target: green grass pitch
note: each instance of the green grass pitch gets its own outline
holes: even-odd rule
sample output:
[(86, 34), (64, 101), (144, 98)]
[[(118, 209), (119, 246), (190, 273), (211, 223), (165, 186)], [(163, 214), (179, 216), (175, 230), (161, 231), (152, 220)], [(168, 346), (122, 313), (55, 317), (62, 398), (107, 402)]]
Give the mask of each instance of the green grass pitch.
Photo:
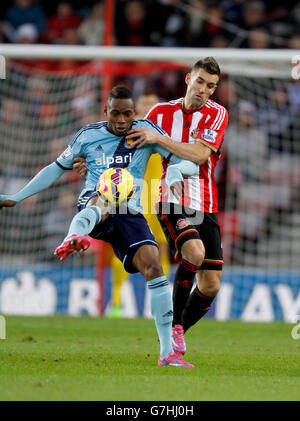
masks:
[(105, 318), (73, 317), (54, 316), (56, 317), (6, 317), (6, 340), (0, 340), (0, 401), (50, 400), (55, 401), (69, 400), (86, 401), (90, 400), (103, 401), (229, 401), (300, 400), (300, 340), (293, 340), (291, 336), (292, 325), (283, 323), (245, 323), (237, 321), (219, 322), (204, 318), (185, 335), (188, 349), (186, 359), (196, 365), (194, 369), (157, 366), (159, 347), (154, 321), (143, 319), (125, 320), (113, 320)]

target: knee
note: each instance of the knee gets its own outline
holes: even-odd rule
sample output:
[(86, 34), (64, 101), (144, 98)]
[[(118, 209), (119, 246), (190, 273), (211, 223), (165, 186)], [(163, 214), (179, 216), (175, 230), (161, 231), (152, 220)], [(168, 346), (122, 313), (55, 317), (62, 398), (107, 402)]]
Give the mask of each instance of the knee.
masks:
[(146, 281), (159, 277), (163, 275), (163, 271), (159, 259), (159, 255), (157, 247), (150, 245), (145, 245), (140, 248), (135, 255), (133, 259), (133, 264), (138, 271), (145, 277)]
[(201, 282), (200, 285), (198, 280), (197, 284), (200, 291), (204, 294), (211, 297), (215, 297), (218, 293), (220, 289), (220, 287), (221, 273), (212, 273), (210, 274), (207, 270), (208, 273)]
[(189, 242), (185, 243), (183, 247), (181, 253), (182, 251), (182, 257), (190, 263), (191, 263), (196, 266), (201, 266), (205, 256), (205, 249), (203, 244), (202, 241), (197, 241), (197, 243), (191, 244), (193, 243), (188, 244)]
[(218, 293), (220, 289), (220, 284), (214, 283), (216, 284), (211, 284), (206, 287), (204, 292), (203, 293), (211, 297), (215, 297)]
[(147, 281), (148, 280), (154, 279), (163, 275), (163, 271), (158, 257), (153, 257), (152, 259), (148, 259), (143, 262), (143, 274)]

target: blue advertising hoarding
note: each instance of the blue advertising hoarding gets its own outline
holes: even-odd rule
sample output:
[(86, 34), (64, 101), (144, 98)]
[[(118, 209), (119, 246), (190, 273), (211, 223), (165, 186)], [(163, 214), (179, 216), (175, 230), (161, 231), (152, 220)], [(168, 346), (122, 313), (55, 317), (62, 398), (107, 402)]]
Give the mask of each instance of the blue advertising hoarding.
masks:
[[(104, 302), (104, 315), (109, 311), (111, 293), (110, 268), (105, 268), (103, 275), (103, 289), (99, 288), (94, 267), (78, 267), (62, 265), (52, 265), (46, 266), (35, 265), (21, 266), (0, 266), (0, 314), (38, 315), (67, 314), (77, 316), (83, 314), (95, 316), (99, 315), (99, 299)], [(300, 314), (300, 273), (287, 271), (278, 273), (267, 271), (262, 271), (237, 268), (224, 270), (221, 283), (221, 289), (209, 312), (206, 317), (213, 317), (219, 320), (237, 319), (248, 321), (269, 321), (278, 320), (291, 321), (295, 316)], [(122, 288), (123, 313), (125, 317), (135, 317), (140, 316), (151, 317), (148, 300), (148, 293), (144, 279), (140, 274), (130, 275)], [(169, 278), (172, 287), (174, 272), (174, 267)]]

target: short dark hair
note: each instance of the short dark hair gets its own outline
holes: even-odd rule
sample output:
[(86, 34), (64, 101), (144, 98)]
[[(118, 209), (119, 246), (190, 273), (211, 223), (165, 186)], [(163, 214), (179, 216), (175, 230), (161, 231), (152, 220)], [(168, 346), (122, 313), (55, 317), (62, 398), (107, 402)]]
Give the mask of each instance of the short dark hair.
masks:
[(206, 72), (213, 75), (215, 74), (218, 76), (220, 76), (221, 70), (220, 72), (220, 68), (216, 60), (212, 57), (206, 57), (206, 58), (198, 60), (193, 66), (191, 70), (191, 72), (198, 70), (199, 68), (203, 68)]
[(133, 103), (134, 101), (133, 94), (132, 92), (127, 86), (123, 85), (117, 85), (112, 88), (108, 96), (107, 101), (114, 99), (132, 99)]

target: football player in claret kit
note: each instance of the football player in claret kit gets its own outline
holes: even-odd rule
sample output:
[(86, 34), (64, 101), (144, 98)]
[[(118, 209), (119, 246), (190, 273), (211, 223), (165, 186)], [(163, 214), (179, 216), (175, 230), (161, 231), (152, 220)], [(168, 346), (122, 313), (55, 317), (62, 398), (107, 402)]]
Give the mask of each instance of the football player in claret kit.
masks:
[[(187, 88), (185, 97), (169, 102), (156, 104), (149, 112), (146, 117), (164, 129), (170, 137), (160, 135), (156, 137), (147, 128), (133, 129), (128, 136), (136, 139), (132, 146), (140, 148), (155, 143), (182, 158), (193, 161), (199, 165), (199, 173), (195, 176), (185, 177), (185, 190), (180, 200), (165, 188), (165, 178), (169, 163), (163, 158), (163, 175), (161, 181), (161, 189), (158, 206), (158, 215), (170, 247), (179, 265), (175, 275), (173, 294), (174, 317), (172, 331), (172, 339), (175, 350), (182, 354), (186, 352), (184, 333), (206, 314), (219, 290), (223, 263), (220, 230), (218, 223), (217, 187), (214, 175), (214, 171), (219, 158), (225, 130), (228, 123), (228, 113), (224, 107), (209, 98), (216, 89), (220, 74), (220, 67), (213, 57), (207, 57), (196, 62), (185, 78)], [(197, 281), (196, 287), (192, 290), (195, 273)]]
[(143, 180), (147, 163), (152, 153), (159, 153), (173, 162), (167, 175), (167, 182), (177, 195), (183, 179), (182, 175), (194, 175), (198, 170), (198, 166), (190, 161), (183, 160), (157, 145), (150, 145), (142, 149), (129, 147), (126, 137), (128, 130), (132, 128), (148, 127), (159, 135), (167, 133), (149, 120), (134, 120), (135, 108), (132, 93), (126, 86), (118, 86), (113, 88), (109, 94), (105, 110), (107, 117), (107, 121), (91, 124), (82, 128), (75, 136), (67, 148), (54, 162), (43, 169), (20, 191), (14, 195), (0, 195), (0, 207), (12, 207), (26, 198), (43, 190), (50, 186), (67, 170), (72, 170), (75, 157), (84, 156), (86, 160), (87, 172), (85, 187), (79, 196), (78, 205), (79, 213), (72, 219), (67, 236), (60, 246), (55, 250), (55, 254), (62, 260), (75, 251), (84, 251), (90, 245), (86, 235), (111, 243), (115, 253), (129, 273), (141, 272), (145, 278), (149, 289), (151, 310), (155, 321), (160, 343), (159, 365), (167, 366), (194, 367), (186, 362), (173, 351), (171, 339), (171, 328), (173, 316), (173, 308), (170, 287), (161, 267), (156, 241), (142, 213), (140, 198), (141, 184), (137, 185), (136, 192), (122, 211), (112, 213), (112, 207), (104, 205), (96, 190), (97, 181), (103, 172), (110, 168), (126, 168), (136, 181)]

